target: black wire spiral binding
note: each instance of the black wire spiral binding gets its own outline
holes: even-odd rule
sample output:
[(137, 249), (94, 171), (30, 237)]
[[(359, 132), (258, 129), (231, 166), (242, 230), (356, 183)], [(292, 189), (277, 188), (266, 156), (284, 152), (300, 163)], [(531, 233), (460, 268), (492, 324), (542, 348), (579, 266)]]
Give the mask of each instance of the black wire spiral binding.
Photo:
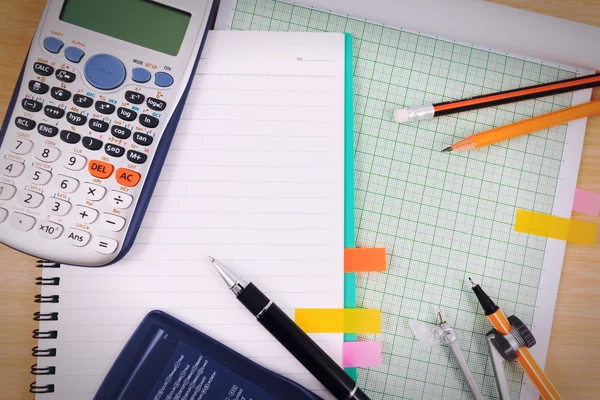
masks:
[[(37, 380), (30, 384), (30, 393), (36, 394), (55, 393), (55, 384), (37, 385)], [(37, 363), (31, 366), (31, 375), (56, 375), (56, 366), (39, 367)], [(40, 331), (38, 328), (32, 331), (34, 339), (57, 339), (59, 331), (55, 330)], [(34, 321), (58, 321), (59, 313), (55, 312), (41, 313), (43, 312), (34, 312), (33, 317)], [(32, 357), (55, 357), (57, 352), (56, 348), (41, 349), (36, 345), (32, 350)], [(59, 295), (45, 295), (40, 294), (35, 295), (34, 302), (39, 303), (51, 303), (55, 304), (59, 303)], [(37, 277), (34, 284), (44, 286), (59, 286), (60, 282), (60, 277), (55, 277), (49, 278)], [(39, 260), (35, 263), (37, 268), (60, 268), (60, 264), (49, 260)]]

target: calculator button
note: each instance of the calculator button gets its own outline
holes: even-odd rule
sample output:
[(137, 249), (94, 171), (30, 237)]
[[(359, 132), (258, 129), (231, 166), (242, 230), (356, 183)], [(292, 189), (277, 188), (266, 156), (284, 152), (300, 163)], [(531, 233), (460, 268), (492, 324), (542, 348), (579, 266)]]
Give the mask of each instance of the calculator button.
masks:
[(57, 175), (56, 186), (59, 190), (65, 193), (70, 193), (74, 192), (77, 188), (79, 184), (79, 180), (63, 175)]
[(71, 203), (67, 201), (55, 198), (49, 198), (46, 203), (46, 207), (49, 212), (54, 215), (61, 216), (66, 215), (69, 211), (71, 207)]
[(123, 168), (119, 168), (116, 172), (115, 177), (118, 183), (124, 186), (131, 187), (136, 186), (139, 182), (141, 177), (139, 173)]
[(148, 82), (151, 78), (151, 73), (147, 70), (143, 68), (137, 67), (132, 70), (132, 80), (139, 83), (143, 83)]
[(126, 69), (122, 62), (117, 58), (108, 54), (96, 54), (89, 58), (85, 65), (84, 69), (86, 78), (90, 84), (99, 89), (106, 90), (111, 90), (117, 88), (124, 82), (126, 75)]
[(72, 228), (67, 229), (67, 241), (72, 245), (78, 247), (82, 247), (86, 245), (89, 241), (91, 237), (91, 234), (85, 231)]
[(103, 114), (111, 114), (115, 111), (115, 106), (112, 104), (105, 102), (101, 101), (97, 101), (95, 104), (95, 110)]
[(111, 254), (115, 252), (118, 246), (118, 242), (116, 240), (104, 237), (98, 236), (93, 239), (93, 248), (98, 252), (104, 254)]
[(136, 119), (137, 115), (137, 113), (131, 110), (126, 108), (120, 107), (117, 111), (117, 116), (122, 119), (126, 121), (132, 121)]
[(22, 190), (19, 195), (19, 199), (22, 205), (29, 208), (36, 208), (40, 206), (44, 199), (43, 195), (39, 193), (27, 190)]
[(81, 206), (83, 205), (79, 205), (75, 207), (75, 213), (74, 213), (76, 220), (80, 223), (86, 224), (90, 224), (94, 222), (97, 218), (99, 214), (97, 210), (87, 207)]
[(43, 146), (45, 147), (40, 147), (36, 152), (35, 157), (39, 160), (46, 162), (51, 163), (57, 160), (60, 155), (60, 150), (54, 147), (48, 146)]
[(36, 221), (34, 217), (22, 213), (14, 212), (10, 217), (10, 225), (14, 228), (18, 230), (24, 231), (28, 231), (32, 229)]
[(133, 197), (129, 195), (122, 192), (116, 191), (111, 191), (109, 194), (108, 199), (110, 206), (121, 209), (126, 209), (131, 205), (133, 201)]
[(23, 99), (22, 102), (22, 106), (26, 111), (33, 112), (37, 112), (41, 110), (43, 106), (44, 105), (40, 102), (35, 100), (29, 99)]
[(46, 137), (52, 137), (56, 136), (59, 132), (59, 128), (55, 126), (46, 124), (44, 123), (40, 123), (37, 128), (39, 134)]
[(92, 118), (89, 122), (89, 127), (93, 130), (97, 132), (104, 132), (109, 129), (109, 125), (108, 123), (101, 120), (96, 119)]
[(105, 151), (108, 155), (116, 157), (120, 157), (125, 154), (125, 150), (123, 147), (115, 145), (109, 144), (107, 143), (105, 146)]
[(129, 138), (131, 134), (131, 130), (120, 126), (114, 125), (111, 127), (111, 131), (112, 135), (120, 139), (125, 139)]
[(134, 91), (126, 91), (125, 96), (125, 100), (133, 104), (142, 104), (145, 98), (146, 97), (142, 94)]
[(85, 157), (75, 154), (69, 154), (66, 159), (64, 163), (65, 168), (75, 171), (78, 171), (82, 169), (86, 164), (87, 160)]
[(103, 143), (102, 141), (92, 137), (88, 136), (87, 136), (82, 139), (82, 143), (85, 148), (95, 151), (100, 149), (101, 148)]
[(153, 137), (149, 135), (141, 133), (136, 132), (134, 135), (133, 139), (135, 143), (145, 146), (147, 146), (151, 144), (153, 140)]
[(66, 58), (70, 61), (74, 63), (79, 63), (85, 54), (80, 48), (72, 46), (69, 46), (64, 50), (64, 54)]
[(85, 194), (86, 199), (90, 200), (91, 201), (97, 201), (101, 200), (104, 196), (106, 192), (106, 188), (102, 186), (94, 184), (87, 182), (86, 181), (83, 185), (83, 190)]
[(38, 185), (45, 185), (50, 180), (52, 175), (51, 172), (38, 168), (30, 168), (28, 171), (28, 180), (32, 183)]
[(8, 211), (6, 209), (2, 208), (0, 208), (0, 223), (4, 222), (6, 218), (8, 215)]
[(96, 160), (91, 160), (88, 165), (88, 170), (91, 175), (97, 178), (104, 179), (108, 178), (112, 173), (114, 169), (114, 166), (108, 163), (102, 161)]
[(167, 87), (172, 85), (174, 81), (172, 76), (170, 74), (163, 72), (157, 72), (155, 75), (155, 84), (160, 87)]
[(17, 154), (22, 155), (29, 153), (33, 147), (33, 143), (29, 140), (18, 137), (12, 137), (7, 140), (7, 146), (9, 150), (13, 153)]
[(46, 84), (35, 80), (31, 80), (28, 86), (30, 91), (36, 94), (44, 94), (48, 92), (49, 88), (50, 87)]
[(154, 128), (158, 126), (159, 122), (158, 118), (145, 114), (141, 114), (139, 118), (139, 120), (140, 124), (146, 127), (150, 128)]
[(88, 108), (93, 104), (93, 99), (87, 96), (81, 95), (76, 93), (73, 97), (73, 103), (79, 107)]
[(84, 115), (72, 112), (68, 112), (70, 113), (67, 113), (67, 121), (72, 124), (78, 126), (84, 125), (86, 123), (87, 119)]
[(52, 87), (50, 92), (52, 97), (57, 100), (62, 101), (66, 101), (70, 99), (71, 97), (71, 92), (65, 89), (57, 87)]
[(63, 117), (65, 113), (64, 109), (49, 105), (44, 106), (44, 114), (50, 118), (57, 119), (59, 119)]
[(3, 159), (1, 168), (1, 172), (6, 176), (11, 177), (17, 177), (21, 175), (25, 167), (24, 164), (14, 160), (8, 159)]
[(146, 103), (149, 108), (156, 111), (163, 111), (166, 107), (166, 102), (163, 101), (155, 98), (149, 97)]
[(101, 228), (105, 229), (105, 230), (113, 232), (117, 232), (122, 230), (125, 224), (126, 220), (119, 216), (111, 214), (105, 213), (101, 216), (100, 222)]
[(33, 66), (34, 71), (38, 74), (44, 76), (49, 76), (54, 72), (54, 68), (50, 65), (38, 62), (35, 62)]
[(62, 48), (64, 44), (61, 40), (55, 37), (46, 37), (43, 41), (43, 45), (45, 49), (52, 53), (58, 53)]
[(21, 117), (16, 117), (15, 120), (15, 125), (19, 128), (27, 131), (31, 130), (36, 126), (36, 122), (33, 120), (27, 118)]
[(62, 233), (64, 229), (63, 226), (53, 222), (47, 221), (43, 221), (38, 224), (38, 228), (37, 230), (40, 235), (45, 238), (50, 239), (57, 239)]
[(71, 131), (65, 130), (60, 131), (60, 136), (61, 140), (65, 142), (65, 143), (74, 144), (78, 143), (80, 141), (81, 137), (79, 134)]
[(127, 159), (132, 162), (138, 164), (142, 164), (146, 161), (147, 157), (147, 155), (143, 153), (132, 150), (127, 151)]
[(5, 183), (0, 182), (0, 200), (7, 200), (11, 199), (14, 195), (16, 191), (16, 187), (12, 185)]
[(63, 82), (70, 83), (74, 81), (75, 79), (75, 75), (73, 72), (61, 69), (60, 69), (58, 70), (57, 70), (55, 75), (57, 79)]

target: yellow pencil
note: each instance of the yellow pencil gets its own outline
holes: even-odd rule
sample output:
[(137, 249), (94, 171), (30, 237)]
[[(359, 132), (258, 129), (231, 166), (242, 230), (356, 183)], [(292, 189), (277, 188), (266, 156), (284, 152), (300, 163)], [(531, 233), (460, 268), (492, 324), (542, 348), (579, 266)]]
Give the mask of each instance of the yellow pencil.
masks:
[(482, 132), (471, 136), (452, 145), (442, 150), (444, 152), (475, 149), (534, 132), (571, 121), (597, 114), (600, 114), (600, 100), (595, 100), (575, 106), (556, 111), (546, 114)]

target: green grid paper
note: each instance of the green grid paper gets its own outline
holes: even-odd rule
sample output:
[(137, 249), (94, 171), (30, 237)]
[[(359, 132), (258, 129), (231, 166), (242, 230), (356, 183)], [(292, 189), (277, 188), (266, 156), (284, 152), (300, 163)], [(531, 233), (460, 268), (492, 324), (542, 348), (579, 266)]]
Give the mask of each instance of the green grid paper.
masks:
[[(481, 312), (467, 281), (469, 275), (482, 284), (487, 293), (500, 304), (506, 315), (515, 314), (531, 327), (546, 243), (546, 239), (512, 232), (512, 225), (516, 207), (551, 214), (554, 201), (567, 127), (561, 126), (476, 151), (451, 154), (441, 153), (441, 149), (473, 133), (562, 108), (571, 104), (571, 95), (567, 94), (403, 125), (393, 123), (392, 112), (397, 108), (460, 98), (574, 77), (574, 72), (400, 30), (272, 0), (237, 0), (231, 29), (238, 30), (350, 32), (354, 39), (355, 141), (357, 247), (386, 247), (388, 256), (388, 273), (357, 274), (358, 307), (382, 309), (382, 333), (378, 335), (359, 335), (359, 340), (381, 340), (383, 350), (383, 364), (379, 368), (359, 369), (358, 382), (373, 399), (471, 399), (471, 395), (447, 346), (425, 347), (414, 338), (407, 324), (412, 319), (435, 323), (438, 306), (458, 333), (460, 346), (485, 398), (498, 398), (484, 334), (492, 328)], [(507, 369), (512, 398), (518, 399), (523, 376), (519, 367), (512, 363)]]

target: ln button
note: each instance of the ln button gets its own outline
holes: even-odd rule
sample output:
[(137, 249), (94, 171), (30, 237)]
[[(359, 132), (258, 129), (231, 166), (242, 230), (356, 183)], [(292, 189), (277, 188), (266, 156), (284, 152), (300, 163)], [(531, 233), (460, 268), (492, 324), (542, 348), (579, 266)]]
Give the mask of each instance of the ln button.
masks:
[(124, 186), (131, 187), (136, 186), (139, 182), (141, 177), (139, 173), (123, 168), (118, 168), (115, 176), (118, 183)]
[(99, 160), (91, 160), (88, 165), (88, 169), (91, 175), (98, 178), (103, 179), (109, 178), (114, 169), (113, 165)]

